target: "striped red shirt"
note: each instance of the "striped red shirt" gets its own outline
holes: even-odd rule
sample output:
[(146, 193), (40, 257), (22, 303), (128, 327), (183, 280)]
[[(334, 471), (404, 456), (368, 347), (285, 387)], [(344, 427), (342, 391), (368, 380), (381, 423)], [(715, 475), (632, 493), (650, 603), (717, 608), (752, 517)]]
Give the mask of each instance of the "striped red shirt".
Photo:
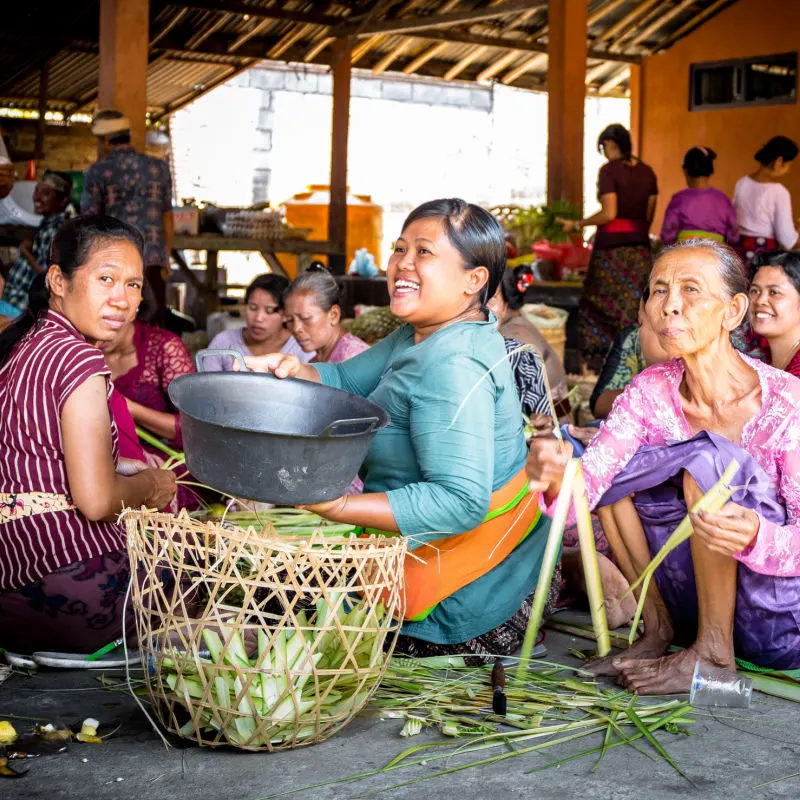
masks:
[[(0, 372), (0, 493), (43, 492), (70, 495), (61, 435), (60, 419), (65, 402), (73, 391), (91, 376), (105, 375), (111, 393), (110, 372), (100, 351), (88, 343), (66, 317), (50, 310), (39, 324), (20, 341)], [(0, 591), (23, 587), (66, 565), (124, 548), (124, 533), (115, 523), (90, 521), (77, 510), (68, 510), (25, 517), (0, 524)], [(116, 428), (111, 416), (113, 459), (118, 459), (118, 441)]]

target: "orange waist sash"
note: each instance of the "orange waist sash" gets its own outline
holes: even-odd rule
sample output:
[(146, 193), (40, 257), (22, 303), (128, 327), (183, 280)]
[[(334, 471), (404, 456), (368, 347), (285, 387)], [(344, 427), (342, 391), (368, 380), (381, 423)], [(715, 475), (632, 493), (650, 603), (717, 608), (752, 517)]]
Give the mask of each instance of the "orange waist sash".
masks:
[(528, 491), (528, 480), (524, 468), (505, 485), (492, 494), (489, 511), (484, 521), (474, 529), (457, 535), (448, 536), (422, 545), (407, 555), (404, 566), (406, 603), (405, 616), (406, 621), (420, 621), (426, 618), (438, 603), (489, 572), (506, 558), (526, 537), (541, 515), (538, 494)]

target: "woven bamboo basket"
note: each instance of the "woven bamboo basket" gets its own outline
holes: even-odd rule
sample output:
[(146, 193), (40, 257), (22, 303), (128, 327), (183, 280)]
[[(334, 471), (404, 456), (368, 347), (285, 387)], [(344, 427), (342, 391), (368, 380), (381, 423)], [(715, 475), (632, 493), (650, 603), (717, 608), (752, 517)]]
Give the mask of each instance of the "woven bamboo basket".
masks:
[(569, 313), (562, 309), (540, 304), (524, 304), (521, 310), (524, 317), (537, 328), (553, 349), (563, 364), (565, 354), (566, 336), (566, 325)]
[(125, 512), (129, 556), (139, 576), (132, 590), (136, 627), (149, 694), (162, 727), (206, 746), (231, 745), (244, 750), (270, 751), (318, 743), (342, 728), (362, 708), (379, 683), (395, 643), (404, 606), (403, 567), (407, 543), (403, 537), (324, 536), (320, 530), (309, 536), (286, 536), (194, 520), (183, 511), (178, 516), (142, 510)]

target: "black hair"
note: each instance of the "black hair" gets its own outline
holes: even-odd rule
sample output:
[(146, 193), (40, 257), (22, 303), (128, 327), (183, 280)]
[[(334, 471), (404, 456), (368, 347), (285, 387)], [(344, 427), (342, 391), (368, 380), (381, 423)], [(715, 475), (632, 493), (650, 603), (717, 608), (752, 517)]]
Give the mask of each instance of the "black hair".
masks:
[(486, 267), (490, 275), (481, 295), (481, 307), (485, 308), (487, 302), (496, 292), (501, 282), (506, 265), (506, 249), (504, 232), (501, 225), (493, 215), (481, 207), (458, 198), (447, 198), (427, 202), (414, 209), (405, 220), (402, 227), (403, 232), (415, 221), (425, 218), (437, 218), (442, 220), (444, 229), (451, 244), (457, 249), (463, 260), (464, 270), (472, 270), (480, 266)]
[(109, 135), (107, 137), (109, 144), (115, 146), (131, 144), (131, 133), (130, 129), (125, 131), (119, 131)]
[(754, 264), (753, 273), (753, 278), (758, 270), (764, 267), (775, 267), (781, 269), (795, 289), (800, 295), (800, 253), (792, 251), (777, 252), (772, 252), (761, 255)]
[(150, 283), (145, 274), (145, 278), (142, 287), (142, 299), (136, 314), (136, 320), (141, 323), (153, 326), (159, 326), (160, 309), (154, 292)]
[(714, 173), (714, 162), (716, 158), (716, 153), (711, 148), (705, 147), (694, 147), (687, 151), (684, 157), (682, 166), (690, 178), (708, 177)]
[(525, 280), (532, 281), (534, 274), (530, 265), (521, 265), (514, 268), (507, 268), (504, 270), (500, 286), (500, 290), (504, 301), (509, 308), (514, 311), (520, 309), (525, 301)]
[[(134, 245), (141, 256), (144, 248), (144, 237), (134, 226), (109, 216), (89, 215), (76, 218), (65, 223), (54, 236), (46, 262), (48, 268), (56, 263), (67, 280), (71, 280), (79, 269), (84, 266), (95, 246), (114, 241), (126, 241)], [(29, 293), (28, 305), (24, 313), (0, 334), (0, 367), (6, 362), (17, 343), (30, 331), (40, 323), (49, 306), (51, 294), (47, 280), (47, 272), (36, 275)]]
[(337, 305), (341, 308), (341, 293), (339, 285), (331, 273), (322, 265), (312, 264), (308, 269), (293, 280), (284, 293), (284, 303), (289, 296), (297, 292), (306, 292), (312, 295), (315, 302), (323, 311), (327, 312)]
[(602, 152), (604, 142), (609, 141), (614, 142), (621, 151), (623, 159), (629, 160), (632, 156), (632, 142), (630, 133), (622, 124), (611, 124), (604, 129), (600, 134), (597, 141), (597, 146), (598, 152)]
[(798, 156), (798, 145), (791, 139), (781, 135), (772, 138), (755, 154), (754, 159), (764, 166), (768, 166), (775, 162), (778, 158), (782, 158), (784, 162), (791, 162)]
[(274, 297), (279, 308), (283, 308), (283, 302), (284, 294), (289, 285), (289, 280), (284, 276), (271, 273), (266, 273), (258, 276), (250, 283), (245, 292), (244, 303), (248, 303), (253, 292), (259, 289), (266, 291)]

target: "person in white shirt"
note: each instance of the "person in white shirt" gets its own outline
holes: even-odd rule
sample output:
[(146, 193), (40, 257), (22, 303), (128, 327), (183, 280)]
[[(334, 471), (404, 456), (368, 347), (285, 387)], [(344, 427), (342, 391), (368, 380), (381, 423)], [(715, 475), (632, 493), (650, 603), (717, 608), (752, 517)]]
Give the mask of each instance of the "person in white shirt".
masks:
[(769, 140), (754, 156), (761, 166), (755, 173), (742, 177), (736, 184), (733, 200), (741, 232), (740, 251), (747, 264), (751, 264), (757, 255), (782, 249), (791, 250), (798, 244), (798, 234), (792, 212), (791, 194), (778, 180), (789, 172), (792, 163), (798, 154), (798, 145), (792, 140), (784, 136), (776, 136)]

